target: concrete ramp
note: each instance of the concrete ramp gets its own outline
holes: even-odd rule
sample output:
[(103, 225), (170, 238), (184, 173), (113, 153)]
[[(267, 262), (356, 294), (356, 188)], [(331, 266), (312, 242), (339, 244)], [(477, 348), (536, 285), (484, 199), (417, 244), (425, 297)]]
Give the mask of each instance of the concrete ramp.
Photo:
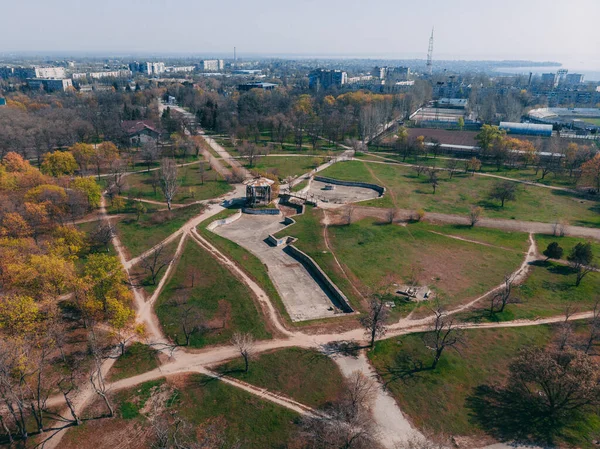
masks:
[(334, 305), (336, 301), (321, 284), (316, 281), (303, 264), (291, 256), (284, 250), (285, 246), (276, 247), (267, 242), (269, 234), (276, 233), (285, 227), (281, 216), (275, 216), (247, 215), (243, 214), (241, 218), (231, 223), (218, 227), (212, 231), (219, 235), (235, 242), (257, 256), (267, 267), (270, 278), (277, 289), (292, 321), (303, 321), (344, 315)]

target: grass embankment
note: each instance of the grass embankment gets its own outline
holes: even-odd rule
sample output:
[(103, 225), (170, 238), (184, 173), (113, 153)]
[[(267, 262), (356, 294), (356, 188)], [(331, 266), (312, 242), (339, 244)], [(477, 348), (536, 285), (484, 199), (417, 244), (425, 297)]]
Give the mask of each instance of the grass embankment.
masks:
[(174, 209), (171, 211), (166, 211), (156, 212), (152, 214), (143, 214), (138, 221), (133, 217), (116, 222), (116, 229), (123, 244), (127, 249), (131, 257), (135, 257), (159, 243), (171, 234), (175, 232), (180, 228), (189, 220), (202, 212), (204, 206), (200, 205), (189, 205), (191, 206)]
[[(432, 352), (424, 346), (421, 334), (413, 334), (378, 342), (368, 357), (387, 385), (391, 393), (398, 402), (401, 408), (420, 429), (424, 428), (448, 435), (465, 435), (474, 436), (483, 435), (483, 427), (477, 421), (474, 407), (475, 389), (483, 385), (500, 385), (507, 379), (509, 365), (519, 349), (528, 346), (545, 346), (553, 339), (553, 329), (548, 326), (503, 329), (465, 330), (465, 342), (459, 352), (447, 349), (435, 370), (425, 370), (401, 380), (400, 376), (409, 367), (409, 361), (421, 361), (427, 368), (432, 362)], [(573, 445), (577, 446), (591, 446), (591, 442), (586, 440), (594, 426), (600, 431), (600, 419), (591, 417), (589, 424), (577, 423), (574, 428), (566, 429)]]
[(125, 354), (120, 356), (115, 362), (108, 374), (107, 379), (112, 382), (131, 377), (153, 370), (159, 366), (158, 351), (147, 345), (137, 342), (135, 342), (127, 348)]
[[(380, 224), (370, 218), (345, 226), (328, 226), (328, 232), (330, 245), (341, 265), (356, 287), (366, 295), (370, 291), (389, 288), (392, 283), (403, 284), (414, 275), (420, 285), (426, 285), (433, 290), (441, 301), (448, 304), (456, 304), (481, 295), (502, 282), (504, 275), (513, 271), (521, 264), (528, 246), (527, 234), (502, 232), (490, 229), (459, 226), (436, 226), (424, 223), (409, 224), (405, 226)], [(297, 224), (279, 233), (278, 236), (291, 235), (298, 238), (296, 245), (316, 260), (326, 272), (349, 297), (357, 297), (353, 289), (336, 264), (330, 251), (326, 248), (323, 237), (323, 228), (320, 222), (322, 212), (308, 207), (305, 215), (297, 218)], [(406, 304), (398, 297), (396, 314), (402, 315), (414, 308), (414, 304)], [(452, 236), (473, 240), (469, 242), (457, 239)]]
[[(464, 173), (455, 175), (453, 179), (449, 179), (449, 174), (444, 172), (438, 173), (439, 185), (434, 195), (427, 175), (423, 174), (419, 177), (412, 168), (395, 165), (376, 164), (358, 161), (336, 163), (323, 171), (322, 175), (338, 179), (370, 182), (383, 185), (393, 191), (397, 200), (396, 207), (404, 209), (423, 209), (427, 212), (454, 214), (466, 216), (473, 205), (484, 207), (484, 217), (536, 221), (552, 223), (558, 218), (568, 219), (571, 225), (600, 227), (600, 202), (582, 198), (572, 193), (519, 184), (516, 201), (508, 201), (502, 209), (498, 201), (488, 200), (488, 194), (494, 185), (502, 181), (491, 177), (465, 175)], [(364, 202), (360, 205), (379, 207), (394, 207), (390, 193), (381, 199)]]
[(281, 317), (286, 320), (288, 325), (292, 323), (277, 290), (269, 277), (268, 272), (264, 264), (254, 255), (247, 250), (236, 243), (220, 236), (206, 229), (207, 226), (214, 221), (220, 220), (237, 213), (237, 209), (227, 209), (203, 222), (197, 227), (198, 232), (207, 240), (222, 252), (227, 255), (236, 262), (238, 266), (264, 290), (277, 308)]
[(344, 378), (335, 363), (327, 356), (317, 351), (298, 348), (290, 348), (263, 354), (251, 361), (248, 373), (243, 372), (244, 364), (242, 359), (237, 359), (219, 367), (218, 371), (257, 386), (266, 388), (273, 392), (281, 393), (303, 404), (317, 408), (323, 407), (339, 398), (344, 386)]
[[(204, 182), (202, 182), (200, 167), (200, 163), (178, 168), (178, 177), (179, 187), (178, 192), (173, 199), (173, 203), (186, 203), (200, 200), (204, 200), (218, 197), (232, 190), (232, 186), (225, 181), (216, 171), (212, 170), (208, 163), (203, 163), (204, 171)], [(152, 185), (153, 179), (157, 174), (157, 172), (146, 172), (142, 173), (129, 175), (127, 179), (128, 188), (125, 193), (130, 197), (146, 199), (164, 202), (165, 200), (159, 185), (156, 186), (156, 190)]]
[(264, 324), (261, 313), (254, 302), (251, 291), (230, 272), (219, 264), (203, 249), (192, 240), (188, 240), (180, 260), (172, 277), (166, 285), (157, 302), (156, 313), (167, 336), (180, 344), (184, 343), (182, 327), (183, 318), (198, 313), (197, 320), (206, 326), (206, 331), (195, 333), (192, 337), (190, 343), (192, 347), (202, 347), (208, 345), (228, 342), (235, 331), (251, 333), (256, 339), (267, 339), (271, 337)]
[[(61, 447), (67, 449), (92, 448), (91, 441), (96, 449), (109, 448), (124, 444), (128, 447), (150, 447), (154, 442), (154, 435), (147, 416), (156, 411), (148, 406), (150, 397), (157, 397), (159, 412), (163, 414), (167, 423), (172, 412), (192, 425), (190, 436), (218, 442), (221, 435), (224, 439), (224, 447), (230, 447), (238, 442), (244, 447), (254, 447), (269, 448), (284, 447), (297, 436), (297, 423), (299, 416), (290, 410), (262, 400), (242, 390), (198, 374), (194, 374), (174, 379), (162, 379), (145, 383), (131, 389), (117, 392), (114, 397), (118, 412), (116, 418), (88, 421), (69, 430), (61, 442)], [(158, 397), (157, 392), (163, 395)]]
[[(149, 297), (154, 293), (167, 269), (167, 266), (164, 266), (158, 275), (154, 284), (152, 282), (152, 278), (150, 270), (144, 269), (141, 262), (140, 262), (129, 269), (130, 277), (134, 283), (142, 288), (147, 297)], [(158, 258), (157, 267), (174, 258), (181, 236), (166, 244)], [(150, 254), (148, 262), (153, 263), (154, 254)]]

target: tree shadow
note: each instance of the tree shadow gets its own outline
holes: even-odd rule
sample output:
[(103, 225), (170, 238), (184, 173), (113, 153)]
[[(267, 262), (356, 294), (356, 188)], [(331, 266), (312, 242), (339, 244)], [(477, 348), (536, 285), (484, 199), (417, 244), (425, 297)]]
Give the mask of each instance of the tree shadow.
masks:
[(352, 339), (348, 341), (336, 341), (321, 345), (320, 350), (324, 355), (331, 356), (340, 355), (354, 358), (358, 358), (361, 349), (365, 348)]
[(382, 377), (384, 380), (384, 386), (386, 386), (397, 381), (401, 381), (405, 383), (416, 380), (419, 374), (428, 371), (432, 371), (431, 365), (425, 365), (421, 359), (417, 359), (408, 354), (399, 353), (396, 357), (393, 364), (389, 364), (384, 367), (384, 371)]
[(480, 385), (474, 389), (473, 393), (465, 399), (465, 405), (469, 412), (470, 420), (487, 433), (500, 441), (513, 441), (517, 443), (526, 443), (547, 446), (553, 446), (565, 427), (579, 419), (575, 414), (571, 414), (568, 419), (558, 420), (549, 416), (537, 405), (535, 400), (531, 401), (531, 396), (525, 395), (521, 392), (488, 385)]

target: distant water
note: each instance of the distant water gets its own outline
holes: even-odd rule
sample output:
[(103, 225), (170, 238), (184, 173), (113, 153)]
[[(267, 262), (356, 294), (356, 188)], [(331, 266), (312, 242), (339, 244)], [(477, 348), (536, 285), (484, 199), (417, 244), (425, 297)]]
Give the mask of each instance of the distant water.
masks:
[(560, 67), (554, 66), (552, 67), (516, 67), (496, 68), (495, 71), (500, 73), (515, 74), (520, 74), (527, 75), (531, 72), (538, 75), (542, 73), (556, 73), (560, 69), (568, 69), (570, 73), (584, 74), (584, 81), (595, 81), (600, 82), (600, 70), (591, 70), (571, 69), (568, 67)]

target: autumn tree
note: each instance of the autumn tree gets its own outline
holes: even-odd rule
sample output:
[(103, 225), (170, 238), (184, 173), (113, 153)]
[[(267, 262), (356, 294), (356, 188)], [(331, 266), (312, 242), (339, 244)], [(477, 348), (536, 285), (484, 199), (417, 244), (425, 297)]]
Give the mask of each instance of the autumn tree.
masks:
[(581, 181), (585, 183), (594, 187), (596, 191), (600, 193), (600, 153), (597, 153), (592, 159), (584, 163), (581, 167), (582, 172)]
[(92, 178), (88, 177), (86, 178), (76, 178), (72, 180), (70, 184), (71, 188), (82, 193), (86, 198), (90, 209), (99, 208), (102, 194), (101, 186)]
[(67, 175), (72, 175), (78, 167), (77, 163), (72, 153), (65, 151), (55, 151), (51, 153), (47, 153), (44, 157), (44, 160), (41, 166), (42, 173), (56, 177)]
[(72, 153), (80, 169), (81, 173), (87, 173), (89, 168), (94, 162), (95, 154), (96, 150), (95, 150), (93, 145), (89, 144), (81, 143), (77, 143), (70, 147), (69, 146), (69, 151)]
[(474, 157), (465, 162), (465, 173), (466, 173), (471, 170), (472, 176), (474, 176), (475, 172), (480, 170), (482, 165), (481, 161), (475, 157)]
[(501, 130), (496, 126), (484, 124), (479, 132), (476, 136), (476, 140), (478, 144), (482, 151), (482, 155), (486, 155), (488, 151), (492, 149), (493, 145), (505, 135), (505, 132)]
[(369, 337), (370, 347), (374, 347), (376, 338), (384, 337), (387, 329), (386, 320), (389, 314), (384, 302), (383, 298), (377, 295), (370, 300), (369, 305), (368, 313), (361, 317), (360, 321), (365, 330), (365, 334)]
[(160, 186), (166, 201), (169, 210), (171, 210), (173, 199), (177, 192), (179, 187), (179, 183), (177, 178), (178, 170), (176, 162), (172, 159), (163, 158), (162, 160), (159, 172), (160, 176)]

